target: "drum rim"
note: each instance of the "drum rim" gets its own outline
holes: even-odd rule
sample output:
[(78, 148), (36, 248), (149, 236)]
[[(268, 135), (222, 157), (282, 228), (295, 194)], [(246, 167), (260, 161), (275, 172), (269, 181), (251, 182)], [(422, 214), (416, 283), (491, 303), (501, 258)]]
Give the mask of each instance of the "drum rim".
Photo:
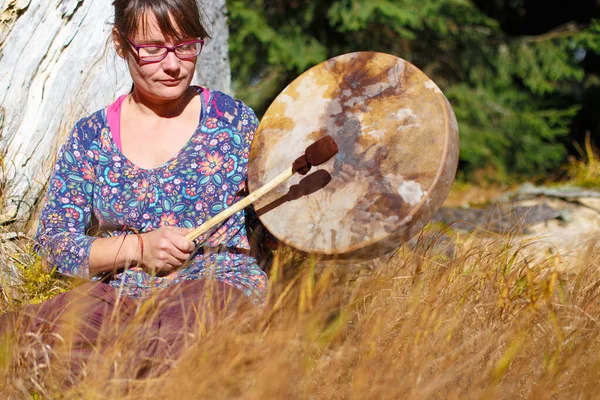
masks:
[[(370, 54), (396, 58), (415, 70), (435, 85), (436, 97), (442, 106), (444, 121), (444, 142), (442, 156), (438, 165), (435, 176), (431, 183), (427, 188), (427, 195), (423, 196), (421, 199), (399, 223), (397, 229), (385, 235), (363, 241), (356, 245), (350, 245), (338, 250), (327, 251), (303, 248), (296, 243), (292, 244), (275, 233), (271, 231), (260, 215), (259, 218), (264, 227), (278, 240), (291, 248), (304, 254), (338, 259), (362, 252), (371, 247), (376, 247), (396, 238), (400, 238), (409, 225), (415, 215), (422, 211), (426, 203), (431, 200), (430, 193), (436, 189), (441, 177), (451, 169), (453, 178), (451, 182), (443, 196), (445, 200), (454, 180), (459, 157), (451, 168), (446, 168), (451, 146), (450, 140), (457, 140), (456, 148), (459, 149), (459, 132), (455, 114), (448, 100), (434, 81), (420, 69), (410, 62), (398, 56), (382, 52), (368, 51), (347, 53), (330, 58), (310, 68), (296, 78), (279, 93), (268, 107), (264, 115), (268, 114), (269, 110), (280, 96), (284, 94), (295, 81), (310, 73), (321, 65), (332, 62), (341, 58), (348, 58), (361, 54)], [(249, 163), (248, 176), (248, 187), (251, 192), (259, 187), (253, 188), (250, 177), (256, 175), (251, 173), (253, 163)], [(257, 141), (253, 140), (250, 153), (250, 161), (254, 148)], [(260, 123), (255, 134), (255, 139), (262, 129)], [(423, 221), (425, 225), (429, 221)]]

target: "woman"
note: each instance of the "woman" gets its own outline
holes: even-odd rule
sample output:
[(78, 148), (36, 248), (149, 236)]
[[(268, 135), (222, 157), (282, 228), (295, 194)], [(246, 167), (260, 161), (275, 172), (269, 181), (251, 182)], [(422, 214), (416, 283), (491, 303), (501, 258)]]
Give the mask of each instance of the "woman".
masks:
[[(84, 300), (90, 306), (75, 313), (93, 328), (79, 341), (81, 345), (95, 342), (115, 303), (119, 304), (121, 321), (127, 322), (141, 303), (137, 300), (157, 291), (166, 306), (153, 315), (153, 326), (169, 327), (166, 336), (192, 325), (195, 317), (182, 313), (184, 302), (197, 304), (211, 286), (211, 309), (218, 311), (231, 301), (261, 303), (266, 291), (266, 276), (250, 255), (244, 212), (237, 213), (201, 240), (201, 247), (184, 237), (190, 230), (237, 201), (244, 192), (249, 150), (258, 123), (253, 111), (244, 104), (222, 93), (190, 85), (201, 50), (208, 35), (200, 20), (200, 14), (195, 0), (114, 0), (115, 19), (112, 37), (117, 54), (127, 63), (133, 82), (132, 93), (121, 96), (112, 104), (77, 122), (59, 154), (49, 185), (37, 235), (42, 255), (63, 274), (99, 281), (58, 297), (40, 306), (29, 308), (29, 325), (34, 328), (44, 325), (51, 331), (64, 320), (63, 311)], [(178, 339), (171, 337), (167, 342), (172, 351)], [(90, 230), (100, 231), (99, 237), (90, 235)]]
[[(194, 0), (130, 1), (116, 0), (115, 7), (114, 45), (118, 55), (126, 61), (133, 80), (133, 90), (109, 106), (78, 122), (59, 154), (42, 213), (37, 238), (50, 262), (64, 274), (96, 279), (108, 274), (108, 284), (133, 297), (147, 296), (153, 288), (161, 289), (182, 281), (202, 278), (209, 274), (216, 280), (230, 284), (255, 301), (260, 301), (265, 291), (265, 275), (249, 255), (244, 213), (238, 213), (208, 237), (204, 246), (221, 250), (195, 254), (186, 268), (181, 268), (196, 246), (184, 234), (238, 200), (244, 188), (249, 151), (257, 120), (250, 108), (224, 94), (190, 86), (199, 54), (207, 37)], [(92, 216), (97, 219), (102, 238), (87, 235)]]

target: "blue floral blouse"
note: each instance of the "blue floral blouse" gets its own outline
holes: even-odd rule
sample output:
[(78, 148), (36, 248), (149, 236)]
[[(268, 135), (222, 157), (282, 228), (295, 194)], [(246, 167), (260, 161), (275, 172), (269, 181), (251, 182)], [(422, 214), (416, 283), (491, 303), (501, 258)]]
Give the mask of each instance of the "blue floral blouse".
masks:
[[(96, 219), (99, 235), (104, 237), (147, 232), (162, 226), (196, 227), (240, 199), (245, 188), (249, 150), (258, 122), (252, 110), (243, 103), (217, 91), (209, 91), (207, 96), (201, 96), (202, 110), (198, 127), (189, 140), (173, 158), (157, 168), (147, 169), (138, 167), (125, 157), (113, 141), (104, 108), (78, 121), (59, 153), (49, 185), (36, 238), (42, 250), (43, 256), (63, 274), (97, 280), (101, 278), (124, 294), (135, 297), (144, 297), (154, 289), (161, 289), (182, 281), (209, 277), (229, 284), (241, 290), (254, 301), (260, 302), (266, 293), (267, 277), (249, 253), (250, 248), (245, 225), (245, 211), (238, 212), (208, 234), (207, 240), (188, 266), (167, 276), (151, 276), (139, 267), (133, 267), (105, 277), (89, 277), (89, 256), (91, 245), (97, 236), (91, 236), (92, 219)], [(197, 88), (200, 94), (207, 89)]]

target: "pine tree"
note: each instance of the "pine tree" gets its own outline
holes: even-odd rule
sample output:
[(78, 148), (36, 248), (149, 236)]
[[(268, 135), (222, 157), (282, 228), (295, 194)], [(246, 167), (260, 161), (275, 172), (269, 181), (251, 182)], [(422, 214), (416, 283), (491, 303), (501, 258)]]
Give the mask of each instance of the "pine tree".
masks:
[(460, 174), (467, 178), (477, 170), (487, 170), (491, 178), (503, 180), (542, 174), (555, 170), (565, 158), (571, 124), (582, 106), (577, 94), (590, 74), (586, 72), (582, 61), (586, 54), (600, 54), (600, 22), (592, 19), (585, 24), (567, 23), (540, 34), (516, 34), (505, 30), (505, 21), (513, 15), (515, 7), (529, 7), (527, 0), (481, 2), (486, 7), (469, 0), (313, 0), (308, 1), (258, 0), (249, 1), (231, 0), (228, 4), (230, 15), (230, 53), (234, 87), (239, 95), (261, 114), (280, 91), (297, 76), (310, 67), (331, 57), (354, 51), (381, 51), (398, 56), (416, 65), (438, 84), (450, 101), (458, 118), (461, 139)]

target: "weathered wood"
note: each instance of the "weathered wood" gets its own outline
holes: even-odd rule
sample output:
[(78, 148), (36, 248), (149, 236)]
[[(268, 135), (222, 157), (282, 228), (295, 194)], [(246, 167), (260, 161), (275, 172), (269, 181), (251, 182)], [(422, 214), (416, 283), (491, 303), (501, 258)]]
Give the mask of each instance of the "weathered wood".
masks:
[[(20, 203), (19, 216), (26, 220), (33, 210), (32, 206), (49, 176), (58, 140), (67, 133), (78, 119), (108, 104), (119, 95), (129, 90), (131, 82), (126, 66), (115, 54), (109, 41), (113, 10), (109, 0), (3, 0), (0, 18), (0, 103), (4, 112), (4, 122), (0, 132), (0, 180), (1, 214), (12, 215)], [(231, 93), (229, 70), (225, 0), (206, 0), (203, 4), (213, 39), (208, 43), (199, 61), (196, 83)]]
[(553, 219), (561, 219), (563, 215), (560, 210), (557, 210), (544, 203), (531, 206), (507, 205), (496, 205), (480, 208), (470, 208), (466, 209), (458, 208), (441, 207), (433, 218), (433, 222), (440, 222), (448, 226), (453, 230), (458, 230), (470, 232), (476, 230), (498, 233), (509, 234), (520, 234), (527, 232), (527, 228), (532, 225), (542, 222), (546, 222)]
[(504, 200), (511, 200), (515, 201), (535, 198), (538, 197), (543, 197), (556, 198), (568, 201), (569, 200), (575, 200), (585, 198), (600, 198), (600, 191), (587, 189), (578, 187), (565, 186), (559, 187), (550, 187), (536, 186), (528, 183), (523, 185), (515, 192), (508, 195)]

